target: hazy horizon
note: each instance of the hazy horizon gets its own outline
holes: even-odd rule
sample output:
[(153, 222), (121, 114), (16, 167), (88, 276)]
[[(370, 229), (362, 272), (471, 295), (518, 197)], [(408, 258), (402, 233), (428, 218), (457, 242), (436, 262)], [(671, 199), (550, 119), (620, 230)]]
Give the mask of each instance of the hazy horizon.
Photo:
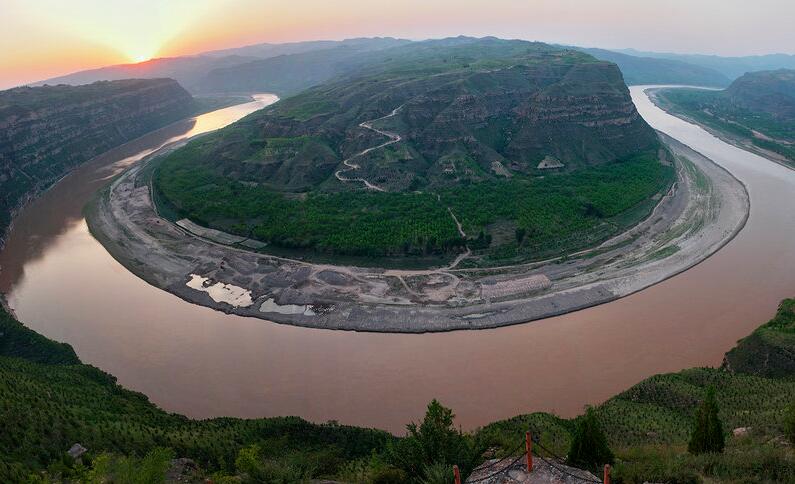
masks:
[[(7, 51), (0, 57), (0, 90), (92, 68), (143, 61), (153, 58), (175, 57), (262, 43), (276, 43), (383, 36), (416, 40), (464, 35), (477, 37), (492, 36), (598, 48), (729, 56), (761, 55), (778, 53), (795, 54), (795, 30), (790, 27), (795, 14), (795, 3), (778, 0), (761, 0), (751, 9), (745, 2), (706, 0), (697, 3), (675, 0), (664, 2), (635, 2), (627, 0), (606, 0), (598, 3), (580, 0), (536, 1), (506, 0), (438, 0), (431, 5), (415, 0), (408, 0), (396, 5), (374, 1), (352, 0), (330, 3), (313, 0), (300, 2), (241, 0), (116, 1), (111, 9), (100, 0), (79, 0), (74, 2), (1, 0), (7, 24), (0, 37)], [(741, 33), (755, 32), (751, 40)]]

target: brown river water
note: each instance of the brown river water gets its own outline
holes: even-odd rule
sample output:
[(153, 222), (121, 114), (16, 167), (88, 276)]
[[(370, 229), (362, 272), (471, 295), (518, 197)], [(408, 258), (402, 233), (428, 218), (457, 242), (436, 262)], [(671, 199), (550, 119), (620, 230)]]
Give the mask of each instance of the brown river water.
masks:
[(687, 144), (728, 169), (747, 185), (751, 196), (751, 216), (745, 229), (727, 246), (701, 264), (669, 280), (618, 301), (558, 317), (499, 329), (418, 335), (341, 332), (293, 327), (225, 314), (187, 302), (143, 282), (116, 262), (88, 233), (81, 208), (110, 177), (165, 142), (220, 127), (270, 102), (269, 98), (203, 115), (141, 138), (80, 168), (21, 212), (0, 257), (0, 288), (23, 323), (48, 337), (71, 344), (82, 360), (117, 376), (121, 385), (144, 393), (164, 409), (196, 417), (229, 416), (252, 417), (296, 415), (318, 422), (329, 420), (401, 432), (405, 423), (420, 418), (429, 399), (436, 398), (454, 409), (464, 429), (523, 413), (546, 410), (566, 417), (578, 414), (586, 404), (596, 404), (655, 373), (676, 371), (691, 366), (719, 366), (724, 352), (774, 314), (778, 301), (795, 293), (795, 172), (725, 143), (699, 128), (671, 116), (652, 105), (640, 87), (630, 89), (641, 115), (654, 127)]

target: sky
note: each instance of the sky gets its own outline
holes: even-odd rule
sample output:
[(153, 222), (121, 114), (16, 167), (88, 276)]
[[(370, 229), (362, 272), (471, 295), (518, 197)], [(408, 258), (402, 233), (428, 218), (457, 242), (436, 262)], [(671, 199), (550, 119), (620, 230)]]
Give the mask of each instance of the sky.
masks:
[(795, 0), (533, 0), (97, 0), (0, 0), (0, 17), (4, 22), (0, 34), (0, 89), (89, 68), (141, 61), (154, 57), (176, 56), (256, 43), (380, 36), (420, 39), (462, 35), (516, 38), (591, 47), (622, 48), (656, 51), (729, 55), (742, 55), (784, 52), (795, 55)]

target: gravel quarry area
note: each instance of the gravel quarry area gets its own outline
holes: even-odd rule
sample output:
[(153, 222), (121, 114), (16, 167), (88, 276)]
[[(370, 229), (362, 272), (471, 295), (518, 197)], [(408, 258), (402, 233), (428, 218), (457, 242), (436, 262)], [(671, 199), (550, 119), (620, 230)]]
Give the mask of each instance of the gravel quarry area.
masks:
[(86, 216), (91, 232), (119, 262), (143, 279), (186, 300), (229, 313), (307, 327), (364, 331), (412, 333), (490, 328), (527, 322), (589, 307), (629, 295), (675, 275), (699, 263), (721, 248), (741, 230), (749, 214), (749, 198), (745, 187), (727, 171), (672, 138), (660, 135), (674, 156), (678, 180), (643, 222), (594, 248), (549, 261), (487, 269), (444, 268), (421, 270), (387, 269), (317, 264), (277, 257), (257, 252), (257, 244), (182, 220), (175, 224), (158, 215), (153, 203), (146, 168), (150, 161), (177, 147), (162, 150), (122, 174), (87, 207)]

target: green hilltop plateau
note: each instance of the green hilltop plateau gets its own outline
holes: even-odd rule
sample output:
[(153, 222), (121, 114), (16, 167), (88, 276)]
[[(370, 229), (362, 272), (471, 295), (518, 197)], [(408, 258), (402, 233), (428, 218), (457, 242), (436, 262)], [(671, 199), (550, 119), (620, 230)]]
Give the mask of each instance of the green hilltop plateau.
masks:
[(453, 257), (467, 247), (491, 259), (520, 256), (530, 260), (548, 254), (552, 244), (563, 251), (594, 243), (594, 233), (603, 239), (647, 215), (653, 196), (671, 185), (674, 169), (659, 162), (660, 145), (656, 135), (637, 113), (617, 66), (582, 53), (538, 43), (493, 39), (456, 38), (414, 43), (380, 50), (365, 57), (357, 69), (280, 102), (169, 155), (160, 164), (153, 180), (159, 201), (173, 216), (265, 242), (270, 250), (293, 249), (303, 256), (326, 254), (374, 257)]

